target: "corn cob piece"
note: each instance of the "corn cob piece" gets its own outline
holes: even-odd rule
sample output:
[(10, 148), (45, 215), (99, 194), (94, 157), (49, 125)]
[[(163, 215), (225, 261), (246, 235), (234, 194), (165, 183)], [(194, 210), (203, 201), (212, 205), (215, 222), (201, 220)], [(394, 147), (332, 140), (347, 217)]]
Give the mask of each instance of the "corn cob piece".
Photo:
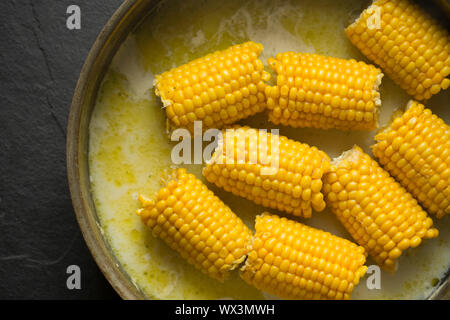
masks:
[(379, 265), (390, 272), (394, 272), (397, 267), (396, 261), (405, 249), (412, 247), (417, 247), (423, 239), (438, 237), (438, 230), (432, 227), (433, 222), (422, 209), (413, 197), (368, 155), (363, 152), (359, 147), (355, 146), (333, 162), (330, 171), (324, 178), (324, 192), (328, 205), (357, 243), (364, 247)]
[(143, 207), (137, 211), (143, 223), (151, 229), (154, 236), (158, 236), (190, 263), (203, 272), (218, 280), (224, 280), (227, 276), (229, 271), (235, 268), (244, 260), (248, 250), (247, 247), (253, 234), (238, 217), (198, 179), (194, 175), (186, 173), (186, 169), (177, 169), (174, 178), (169, 181), (166, 186), (158, 192), (156, 200), (150, 200), (141, 195), (139, 198)]
[(266, 85), (264, 81), (269, 80), (270, 76), (264, 69), (263, 63), (258, 57), (264, 46), (253, 42), (247, 42), (242, 44), (233, 46), (223, 51), (218, 51), (156, 76), (155, 83), (156, 95), (161, 97), (169, 120), (174, 127), (184, 127), (193, 132), (193, 123), (197, 120), (202, 121), (203, 129), (212, 128), (220, 128), (264, 110), (266, 103), (264, 92)]
[(269, 120), (274, 123), (295, 127), (309, 127), (325, 129), (335, 128), (341, 130), (370, 130), (377, 127), (379, 107), (381, 103), (380, 96), (378, 89), (383, 75), (379, 69), (363, 62), (358, 62), (353, 59), (347, 60), (313, 54), (303, 53), (286, 52), (277, 54), (275, 59), (268, 59), (269, 64), (277, 73), (277, 86), (267, 86), (265, 91), (267, 99), (267, 105), (269, 112)]
[[(450, 80), (446, 77), (450, 74), (450, 36), (448, 31), (416, 4), (409, 0), (376, 0), (370, 7), (366, 9), (356, 21), (345, 29), (346, 33), (351, 42), (368, 58), (382, 68), (385, 73), (401, 87), (416, 99), (421, 100), (429, 99), (432, 95), (448, 88), (450, 84)], [(372, 16), (380, 14), (379, 27), (372, 23), (377, 21)]]
[(321, 211), (326, 207), (322, 192), (322, 176), (329, 168), (329, 157), (323, 152), (314, 147), (291, 140), (283, 136), (274, 135), (264, 130), (259, 130), (246, 127), (238, 127), (223, 131), (223, 144), (217, 147), (210, 162), (204, 167), (203, 174), (208, 181), (236, 195), (243, 197), (263, 206), (287, 212), (296, 216), (301, 216), (307, 218), (311, 217), (312, 210)]
[(366, 258), (366, 252), (363, 248), (347, 240), (288, 219), (266, 213), (256, 218), (256, 232), (250, 252), (241, 273), (241, 277), (248, 283), (259, 289), (286, 299), (349, 299), (353, 289), (368, 269), (364, 265)]
[(450, 213), (450, 127), (446, 125), (444, 121), (435, 115), (418, 102), (410, 101), (404, 113), (397, 116), (389, 126), (378, 133), (375, 137), (377, 143), (372, 146), (373, 154), (390, 174), (406, 188), (429, 212), (440, 218)]

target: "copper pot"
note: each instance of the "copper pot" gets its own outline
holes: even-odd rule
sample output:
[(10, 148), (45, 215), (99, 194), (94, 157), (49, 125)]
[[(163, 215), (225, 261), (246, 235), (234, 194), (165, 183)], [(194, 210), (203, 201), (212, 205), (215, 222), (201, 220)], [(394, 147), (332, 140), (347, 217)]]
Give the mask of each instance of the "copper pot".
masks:
[[(74, 94), (70, 111), (67, 135), (67, 170), (71, 195), (78, 222), (82, 231), (85, 240), (96, 262), (112, 286), (123, 299), (146, 299), (145, 295), (133, 281), (118, 261), (103, 234), (93, 201), (90, 187), (88, 157), (89, 122), (95, 104), (96, 96), (104, 75), (107, 70), (112, 59), (120, 45), (130, 32), (156, 7), (160, 0), (125, 0), (123, 3), (106, 24), (93, 45), (82, 69)], [(448, 272), (445, 280), (434, 292), (429, 299), (450, 299), (450, 277)]]

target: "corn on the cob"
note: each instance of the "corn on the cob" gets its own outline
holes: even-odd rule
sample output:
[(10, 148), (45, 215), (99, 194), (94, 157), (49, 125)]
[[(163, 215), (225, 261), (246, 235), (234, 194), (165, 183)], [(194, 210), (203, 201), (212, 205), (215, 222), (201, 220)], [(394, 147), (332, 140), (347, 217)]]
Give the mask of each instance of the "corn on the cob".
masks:
[(238, 127), (223, 132), (223, 144), (217, 147), (210, 162), (203, 168), (203, 174), (208, 181), (234, 194), (251, 200), (258, 204), (307, 218), (311, 216), (312, 210), (321, 211), (326, 207), (322, 192), (322, 176), (330, 167), (328, 155), (314, 147), (291, 140), (285, 137), (271, 134), (264, 130), (259, 130), (246, 127)]
[(278, 54), (275, 59), (269, 59), (269, 65), (277, 72), (277, 86), (266, 86), (267, 107), (269, 111), (269, 120), (274, 123), (297, 127), (311, 127), (325, 129), (335, 128), (342, 130), (369, 130), (377, 127), (379, 107), (381, 103), (378, 88), (383, 75), (379, 69), (371, 65), (353, 60), (347, 60), (313, 54), (287, 52)]
[(265, 214), (256, 218), (256, 233), (253, 240), (252, 247), (240, 276), (247, 282), (259, 289), (287, 299), (349, 299), (353, 289), (368, 269), (364, 265), (366, 256), (365, 249), (349, 241), (320, 230), (309, 227), (300, 223), (273, 215)]
[(414, 198), (368, 155), (363, 152), (359, 147), (355, 146), (333, 162), (329, 173), (324, 176), (324, 192), (328, 205), (350, 233), (357, 243), (364, 247), (380, 266), (393, 273), (396, 269), (396, 260), (408, 247), (417, 247), (423, 239), (438, 237), (438, 230), (432, 227), (433, 222), (422, 209)]
[[(360, 17), (346, 29), (346, 34), (353, 44), (368, 58), (381, 67), (386, 74), (411, 95), (420, 100), (428, 99), (442, 89), (448, 89), (450, 81), (447, 77), (450, 73), (450, 36), (448, 31), (417, 5), (408, 0), (378, 0), (362, 13)], [(380, 15), (379, 27), (370, 21), (375, 13)]]
[(435, 115), (421, 104), (414, 101), (410, 101), (405, 112), (394, 119), (390, 125), (375, 136), (376, 144), (372, 146), (373, 154), (390, 174), (396, 179), (431, 213), (440, 218), (450, 213), (450, 127), (446, 125), (444, 121)]
[(186, 173), (186, 169), (177, 169), (174, 178), (169, 181), (166, 186), (158, 192), (156, 200), (150, 200), (141, 195), (140, 200), (143, 207), (137, 211), (141, 218), (143, 223), (151, 229), (154, 236), (158, 236), (190, 263), (208, 275), (219, 280), (225, 279), (229, 271), (237, 267), (245, 258), (252, 233), (238, 217), (198, 179), (194, 175)]
[(184, 127), (193, 132), (193, 123), (197, 120), (202, 121), (203, 129), (212, 128), (219, 128), (264, 110), (266, 103), (264, 92), (266, 85), (264, 81), (269, 80), (270, 76), (264, 69), (263, 63), (258, 57), (264, 46), (253, 42), (247, 42), (243, 44), (233, 46), (223, 51), (218, 51), (156, 76), (155, 84), (156, 90), (156, 95), (160, 96), (164, 104), (167, 115), (174, 127)]

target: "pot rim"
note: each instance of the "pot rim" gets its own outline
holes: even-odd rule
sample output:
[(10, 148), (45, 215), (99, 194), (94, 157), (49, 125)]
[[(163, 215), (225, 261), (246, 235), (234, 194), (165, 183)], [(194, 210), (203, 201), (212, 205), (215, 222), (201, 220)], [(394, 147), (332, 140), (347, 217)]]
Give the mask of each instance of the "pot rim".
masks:
[[(92, 202), (90, 191), (82, 184), (81, 177), (83, 175), (80, 154), (87, 151), (81, 145), (80, 137), (81, 129), (81, 115), (84, 110), (86, 103), (94, 103), (96, 94), (103, 78), (103, 75), (107, 68), (118, 47), (129, 33), (130, 28), (124, 27), (120, 29), (126, 19), (130, 19), (130, 13), (142, 4), (149, 5), (152, 0), (125, 0), (108, 20), (97, 37), (88, 54), (81, 71), (75, 88), (70, 110), (67, 129), (66, 152), (66, 163), (69, 188), (76, 217), (86, 243), (95, 261), (108, 281), (122, 299), (145, 299), (144, 295), (122, 267), (110, 248), (108, 243), (104, 236), (95, 211), (90, 208), (89, 201)], [(89, 95), (88, 86), (94, 86), (94, 94)], [(131, 27), (136, 25), (135, 17), (133, 17)], [(109, 53), (104, 49), (110, 47)], [(98, 67), (101, 56), (103, 60)], [(95, 74), (98, 70), (100, 67), (100, 74)], [(87, 165), (87, 179), (89, 177)]]

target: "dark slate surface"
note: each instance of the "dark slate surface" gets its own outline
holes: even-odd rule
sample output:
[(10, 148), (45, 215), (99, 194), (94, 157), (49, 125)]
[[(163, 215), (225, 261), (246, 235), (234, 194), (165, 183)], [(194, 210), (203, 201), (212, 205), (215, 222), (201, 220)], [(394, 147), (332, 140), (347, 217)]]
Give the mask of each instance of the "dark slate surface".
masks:
[[(68, 189), (65, 164), (65, 139), (67, 120), (73, 91), (84, 60), (97, 35), (107, 20), (121, 4), (121, 0), (1, 0), (0, 5), (0, 31), (2, 42), (0, 64), (0, 236), (0, 299), (87, 299), (98, 298), (109, 299), (118, 297), (100, 272), (85, 244), (75, 218)], [(81, 30), (70, 30), (66, 29), (67, 7), (73, 3), (81, 7)], [(81, 268), (81, 290), (68, 290), (66, 286), (66, 267), (73, 264)]]

